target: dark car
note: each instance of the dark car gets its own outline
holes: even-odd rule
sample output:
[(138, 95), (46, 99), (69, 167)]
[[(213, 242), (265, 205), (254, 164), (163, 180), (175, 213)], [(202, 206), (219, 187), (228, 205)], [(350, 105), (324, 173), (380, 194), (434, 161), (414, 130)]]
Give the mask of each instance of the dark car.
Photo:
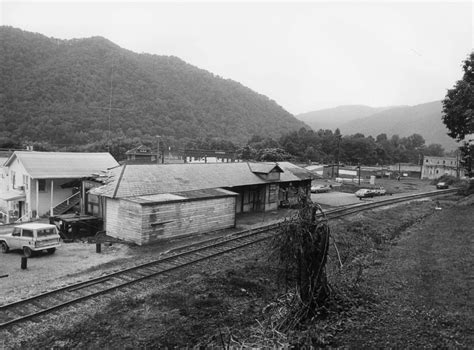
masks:
[(448, 185), (446, 182), (439, 182), (436, 184), (436, 188), (439, 189), (448, 189), (449, 186)]

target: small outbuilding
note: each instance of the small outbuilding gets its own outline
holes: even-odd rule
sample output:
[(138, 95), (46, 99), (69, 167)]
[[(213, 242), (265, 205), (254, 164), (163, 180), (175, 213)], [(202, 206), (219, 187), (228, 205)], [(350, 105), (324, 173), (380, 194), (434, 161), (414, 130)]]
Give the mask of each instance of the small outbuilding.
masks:
[(91, 189), (88, 195), (92, 200), (95, 195), (103, 216), (104, 227), (108, 235), (136, 243), (140, 245), (154, 242), (160, 239), (208, 232), (235, 226), (235, 220), (238, 213), (275, 210), (282, 205), (290, 205), (297, 202), (298, 193), (310, 194), (311, 173), (302, 168), (287, 162), (279, 163), (236, 163), (140, 165), (134, 164), (127, 164), (111, 170), (105, 185)]

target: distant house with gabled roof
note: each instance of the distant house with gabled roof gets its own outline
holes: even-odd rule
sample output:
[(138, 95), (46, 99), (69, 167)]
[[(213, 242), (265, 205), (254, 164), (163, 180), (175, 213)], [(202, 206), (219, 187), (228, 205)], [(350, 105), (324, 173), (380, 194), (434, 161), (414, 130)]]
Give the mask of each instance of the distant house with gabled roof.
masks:
[(282, 204), (296, 204), (299, 191), (310, 196), (311, 173), (302, 168), (287, 162), (271, 163), (241, 163), (211, 163), (148, 165), (126, 164), (111, 170), (106, 184), (90, 191), (88, 196), (98, 196), (104, 209), (103, 216), (105, 229), (108, 235), (141, 244), (151, 243), (159, 239), (206, 232), (234, 226), (236, 214), (248, 212), (276, 210)]
[(29, 151), (15, 151), (3, 165), (3, 177), (0, 186), (0, 209), (10, 221), (20, 220), (29, 221), (46, 214), (61, 214), (54, 210), (66, 200), (66, 207), (79, 204), (80, 196), (79, 189), (81, 179), (101, 172), (119, 165), (115, 159), (108, 153), (39, 152)]

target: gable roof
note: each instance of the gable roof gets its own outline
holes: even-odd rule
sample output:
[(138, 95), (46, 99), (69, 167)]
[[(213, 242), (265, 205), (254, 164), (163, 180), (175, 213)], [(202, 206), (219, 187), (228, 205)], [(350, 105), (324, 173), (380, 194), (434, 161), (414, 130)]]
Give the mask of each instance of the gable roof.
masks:
[(253, 173), (268, 174), (272, 172), (277, 172), (281, 173), (284, 171), (277, 165), (279, 164), (271, 163), (248, 163), (250, 169)]
[[(287, 182), (311, 179), (311, 174), (303, 169), (286, 162), (277, 165), (282, 171), (279, 181), (268, 181), (261, 178), (256, 173), (252, 172), (250, 163), (237, 162), (235, 163), (195, 163), (158, 165), (154, 164), (128, 164), (111, 170), (108, 183), (98, 188), (92, 189), (91, 193), (112, 198), (119, 198), (179, 192), (216, 188), (229, 188), (241, 186), (256, 185), (271, 182)], [(269, 163), (274, 169), (277, 163)]]
[(4, 166), (9, 166), (17, 158), (21, 163), (31, 178), (38, 179), (67, 178), (78, 178), (90, 176), (95, 173), (98, 173), (119, 165), (110, 153), (90, 153), (68, 152), (44, 152), (22, 151), (15, 151), (6, 162)]

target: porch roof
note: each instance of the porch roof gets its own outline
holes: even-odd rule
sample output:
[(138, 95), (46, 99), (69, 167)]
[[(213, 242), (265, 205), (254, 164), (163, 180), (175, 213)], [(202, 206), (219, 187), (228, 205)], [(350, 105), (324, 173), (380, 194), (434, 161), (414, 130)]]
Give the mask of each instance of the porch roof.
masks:
[(8, 191), (0, 193), (0, 199), (7, 201), (12, 201), (20, 199), (26, 199), (26, 195), (24, 191), (23, 191), (12, 190)]

